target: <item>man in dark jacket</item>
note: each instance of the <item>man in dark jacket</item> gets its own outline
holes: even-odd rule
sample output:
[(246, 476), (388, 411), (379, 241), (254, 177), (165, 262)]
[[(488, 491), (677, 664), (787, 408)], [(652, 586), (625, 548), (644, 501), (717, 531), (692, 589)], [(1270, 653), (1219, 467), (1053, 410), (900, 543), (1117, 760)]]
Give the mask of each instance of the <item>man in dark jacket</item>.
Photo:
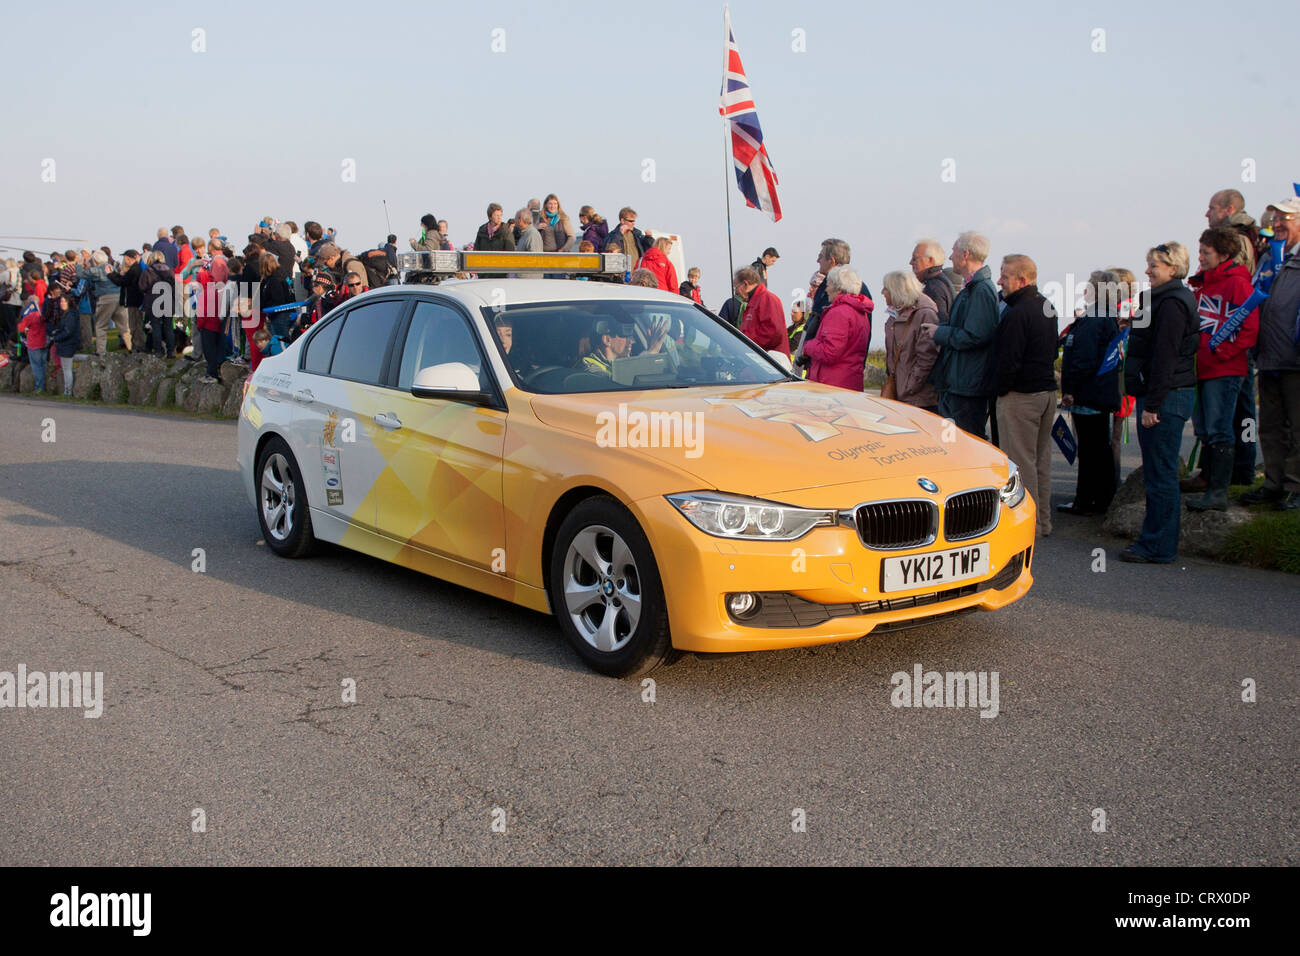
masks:
[(179, 251), (175, 243), (171, 240), (169, 231), (161, 226), (157, 231), (157, 237), (152, 251), (157, 251), (162, 253), (169, 268), (175, 272), (179, 262)]
[(1137, 397), (1136, 412), (1146, 494), (1146, 510), (1140, 538), (1119, 554), (1121, 560), (1138, 563), (1171, 563), (1178, 554), (1181, 505), (1178, 483), (1179, 452), (1184, 426), (1193, 412), (1196, 380), (1195, 362), (1200, 340), (1197, 301), (1182, 280), (1188, 273), (1188, 253), (1182, 245), (1171, 241), (1154, 247), (1148, 254), (1147, 275), (1151, 283), (1149, 308), (1134, 317), (1125, 364), (1125, 393)]
[(110, 280), (119, 287), (119, 305), (126, 309), (128, 336), (132, 352), (141, 353), (146, 350), (143, 326), (143, 295), (139, 288), (139, 282), (142, 270), (139, 254), (133, 249), (128, 249), (123, 254), (123, 261), (118, 271), (109, 273)]
[(990, 270), (985, 263), (989, 249), (988, 239), (977, 233), (964, 231), (955, 241), (952, 253), (954, 266), (965, 282), (954, 299), (947, 324), (922, 326), (922, 333), (933, 338), (940, 351), (930, 380), (939, 395), (939, 414), (969, 433), (986, 439), (985, 423), (989, 416), (989, 398), (995, 393), (995, 342), (999, 318), (997, 296)]
[[(807, 318), (803, 339), (804, 343), (815, 339), (820, 325), (821, 315), (832, 304), (823, 278), (836, 266), (851, 264), (851, 249), (847, 242), (832, 237), (822, 242), (817, 258), (818, 272), (814, 278), (816, 282), (811, 309)], [(801, 349), (795, 360), (802, 365), (807, 365), (811, 362), (803, 355)], [(871, 294), (866, 283), (862, 281), (860, 294), (870, 299)]]
[(607, 241), (617, 241), (622, 247), (621, 251), (628, 256), (633, 263), (637, 263), (653, 244), (653, 240), (647, 237), (635, 226), (637, 215), (635, 210), (629, 207), (625, 207), (619, 211), (619, 227), (607, 235)]
[(998, 284), (1007, 307), (998, 325), (995, 339), (997, 412), (1000, 447), (1018, 467), (1026, 489), (1037, 505), (1037, 530), (1042, 538), (1051, 534), (1051, 430), (1056, 413), (1056, 386), (1054, 367), (1057, 350), (1057, 313), (1036, 287), (1036, 265), (1028, 255), (1010, 255), (1003, 258)]
[(769, 247), (750, 265), (760, 277), (761, 284), (765, 286), (769, 284), (767, 269), (776, 263), (779, 258), (777, 250), (773, 247)]
[(945, 274), (943, 269), (944, 255), (942, 246), (934, 239), (927, 238), (918, 241), (914, 248), (910, 261), (910, 265), (916, 278), (921, 282), (925, 293), (934, 301), (940, 324), (946, 324), (956, 292), (955, 287)]
[(1283, 262), (1276, 270), (1268, 298), (1259, 308), (1260, 325), (1256, 356), (1259, 384), (1259, 442), (1265, 470), (1265, 484), (1241, 498), (1243, 503), (1271, 502), (1280, 510), (1300, 509), (1300, 344), (1297, 340), (1300, 320), (1300, 199), (1290, 199), (1270, 206), (1275, 237), (1283, 241)]

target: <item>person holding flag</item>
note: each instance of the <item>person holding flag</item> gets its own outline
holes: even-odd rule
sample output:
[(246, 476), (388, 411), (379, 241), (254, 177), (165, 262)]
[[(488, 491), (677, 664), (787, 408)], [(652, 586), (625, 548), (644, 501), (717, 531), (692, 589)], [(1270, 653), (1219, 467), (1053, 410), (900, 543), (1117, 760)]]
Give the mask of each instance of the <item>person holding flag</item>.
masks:
[(1248, 270), (1235, 260), (1241, 244), (1235, 231), (1221, 226), (1205, 230), (1199, 239), (1199, 272), (1187, 281), (1196, 298), (1200, 327), (1200, 344), (1197, 357), (1197, 398), (1193, 418), (1194, 430), (1204, 449), (1202, 471), (1207, 486), (1204, 496), (1186, 502), (1190, 511), (1227, 510), (1227, 494), (1235, 457), (1235, 415), (1238, 397), (1247, 375), (1247, 350), (1254, 346), (1258, 335), (1258, 311), (1251, 310), (1225, 339), (1218, 336), (1221, 326), (1255, 293)]

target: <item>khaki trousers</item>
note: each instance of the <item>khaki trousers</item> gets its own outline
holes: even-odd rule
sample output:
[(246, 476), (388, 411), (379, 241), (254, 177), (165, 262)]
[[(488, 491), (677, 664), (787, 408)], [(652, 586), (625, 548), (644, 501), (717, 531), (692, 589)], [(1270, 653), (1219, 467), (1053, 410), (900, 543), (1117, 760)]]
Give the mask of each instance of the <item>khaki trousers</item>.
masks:
[(117, 300), (109, 296), (103, 296), (97, 304), (94, 313), (95, 348), (98, 355), (103, 356), (107, 349), (107, 336), (109, 328), (111, 322), (119, 328), (119, 333), (125, 345), (129, 348), (129, 330), (124, 328), (125, 310), (119, 305)]
[(1056, 395), (1053, 390), (1033, 393), (1010, 392), (997, 398), (996, 408), (1000, 448), (1018, 467), (1027, 492), (1033, 499), (1037, 508), (1037, 528), (1040, 535), (1048, 535), (1051, 531), (1051, 429), (1056, 413)]

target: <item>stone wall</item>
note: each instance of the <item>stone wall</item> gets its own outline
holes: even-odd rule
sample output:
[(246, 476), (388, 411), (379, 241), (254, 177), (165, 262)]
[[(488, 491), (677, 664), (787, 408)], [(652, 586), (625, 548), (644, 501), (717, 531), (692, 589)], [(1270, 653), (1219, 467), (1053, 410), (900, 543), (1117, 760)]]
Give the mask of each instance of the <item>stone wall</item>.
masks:
[[(243, 394), (242, 382), (249, 372), (246, 367), (227, 362), (222, 365), (218, 383), (203, 383), (198, 380), (205, 375), (205, 363), (180, 357), (168, 362), (157, 356), (116, 351), (102, 356), (78, 354), (72, 359), (74, 371), (73, 394), (78, 399), (161, 408), (180, 408), (187, 411), (229, 418), (237, 417)], [(27, 362), (14, 362), (0, 369), (0, 392), (31, 393), (34, 389), (34, 376)], [(62, 394), (62, 376), (48, 364), (45, 393), (53, 395)]]
[[(1184, 508), (1181, 514), (1179, 552), (1207, 557), (1217, 558), (1221, 555), (1228, 536), (1235, 527), (1250, 522), (1254, 516), (1247, 509), (1231, 504), (1227, 511), (1194, 512)], [(1134, 540), (1139, 536), (1145, 513), (1145, 490), (1142, 467), (1138, 467), (1126, 479), (1118, 490), (1105, 517), (1102, 529), (1109, 534)]]

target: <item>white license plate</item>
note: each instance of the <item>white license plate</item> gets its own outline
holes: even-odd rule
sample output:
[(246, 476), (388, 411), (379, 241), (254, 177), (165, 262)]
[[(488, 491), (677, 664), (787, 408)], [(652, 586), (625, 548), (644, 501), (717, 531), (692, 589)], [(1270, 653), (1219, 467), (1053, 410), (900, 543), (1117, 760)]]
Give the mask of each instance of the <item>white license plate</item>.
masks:
[(989, 573), (989, 549), (986, 542), (961, 548), (885, 559), (883, 589), (885, 593), (929, 587), (942, 588), (952, 583), (985, 576)]

